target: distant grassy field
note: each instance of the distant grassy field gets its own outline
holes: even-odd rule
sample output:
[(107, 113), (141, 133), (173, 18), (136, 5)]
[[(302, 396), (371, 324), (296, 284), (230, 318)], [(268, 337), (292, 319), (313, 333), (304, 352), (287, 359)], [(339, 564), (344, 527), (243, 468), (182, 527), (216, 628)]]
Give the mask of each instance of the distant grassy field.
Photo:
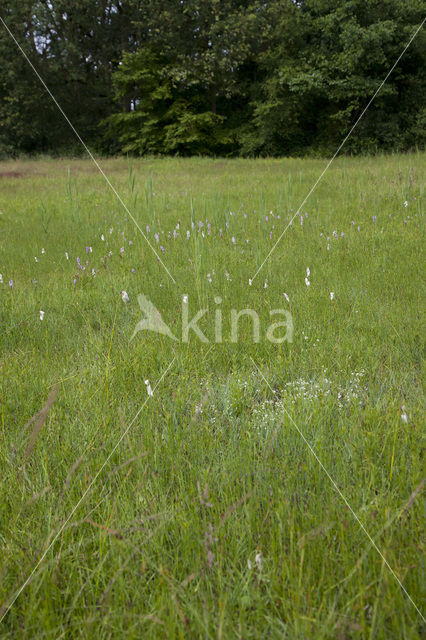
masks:
[[(422, 207), (425, 154), (336, 160), (295, 219), (256, 276), (257, 271), (327, 163), (319, 160), (104, 160), (101, 165), (172, 277), (88, 159), (0, 162), (0, 298), (1, 302), (0, 405), (0, 638), (184, 638), (395, 639), (425, 637), (424, 610), (423, 502), (424, 242)], [(142, 293), (155, 305), (177, 340), (149, 331), (133, 332), (143, 316), (136, 297)], [(288, 310), (293, 318), (293, 341), (276, 344), (264, 339), (272, 308)], [(249, 318), (240, 318), (238, 343), (230, 342), (230, 311), (249, 308), (259, 313), (260, 340), (254, 344)], [(201, 309), (208, 309), (198, 323), (209, 342), (201, 342), (192, 330), (188, 343), (181, 342), (181, 315), (186, 303), (190, 319)], [(216, 310), (222, 310), (222, 343), (215, 342)]]

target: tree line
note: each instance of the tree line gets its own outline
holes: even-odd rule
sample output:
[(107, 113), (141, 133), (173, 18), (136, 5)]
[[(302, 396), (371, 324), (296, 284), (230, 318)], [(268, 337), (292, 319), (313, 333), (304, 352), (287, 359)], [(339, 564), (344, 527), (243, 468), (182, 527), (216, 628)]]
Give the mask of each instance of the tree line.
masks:
[[(328, 154), (334, 151), (371, 98), (424, 17), (424, 0), (89, 0), (8, 0), (0, 6), (1, 16), (86, 143), (99, 153), (253, 156)], [(81, 153), (81, 148), (70, 128), (2, 24), (0, 26), (0, 155), (16, 155), (24, 153)], [(421, 29), (344, 147), (352, 154), (380, 151), (403, 151), (424, 146), (426, 129), (425, 34)]]

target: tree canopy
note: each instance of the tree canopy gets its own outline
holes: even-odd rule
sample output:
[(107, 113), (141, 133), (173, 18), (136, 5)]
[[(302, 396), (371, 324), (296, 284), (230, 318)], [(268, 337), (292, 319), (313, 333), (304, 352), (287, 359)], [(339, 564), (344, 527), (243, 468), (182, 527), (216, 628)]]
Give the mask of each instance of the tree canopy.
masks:
[[(104, 153), (273, 156), (333, 152), (354, 123), (424, 18), (422, 0), (322, 0), (119, 0), (7, 0), (0, 9), (2, 17), (84, 140), (98, 151)], [(0, 23), (0, 154), (77, 152), (79, 143), (4, 27)], [(425, 90), (425, 35), (421, 29), (346, 144), (347, 151), (355, 153), (382, 150), (403, 150), (424, 146), (426, 129)]]

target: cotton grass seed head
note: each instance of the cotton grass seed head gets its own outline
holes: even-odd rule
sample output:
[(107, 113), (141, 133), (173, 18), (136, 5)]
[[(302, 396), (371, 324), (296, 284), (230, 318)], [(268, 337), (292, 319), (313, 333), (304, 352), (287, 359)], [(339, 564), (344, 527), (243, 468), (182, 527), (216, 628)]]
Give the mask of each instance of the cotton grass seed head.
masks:
[(147, 392), (149, 397), (153, 397), (153, 391), (150, 385), (150, 383), (148, 379), (146, 379), (145, 382), (145, 384), (147, 388)]

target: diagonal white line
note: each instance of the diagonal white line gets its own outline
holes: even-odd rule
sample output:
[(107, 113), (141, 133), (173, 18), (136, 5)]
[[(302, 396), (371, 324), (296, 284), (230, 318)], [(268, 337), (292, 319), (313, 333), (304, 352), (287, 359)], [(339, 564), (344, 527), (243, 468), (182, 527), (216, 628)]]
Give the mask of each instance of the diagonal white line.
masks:
[(418, 33), (421, 29), (426, 19), (426, 17), (416, 30), (397, 59), (364, 109), (338, 148), (333, 156), (329, 161), (324, 169), (298, 208), (296, 212), (287, 225), (271, 249), (254, 275), (249, 281), (250, 285), (252, 283), (277, 246), (297, 215), (299, 215), (301, 209), (315, 189), (334, 160), (370, 106), (395, 68)]
[(146, 235), (116, 190), (92, 153), (83, 140), (66, 114), (32, 63), (1, 16), (0, 15), (0, 20), (14, 42), (42, 84), (65, 119), (74, 133), (97, 168), (135, 225), (140, 232), (147, 243), (175, 285), (176, 284), (175, 280), (153, 246), (149, 241)]
[[(394, 513), (392, 517), (389, 518), (377, 533), (375, 533), (375, 538), (377, 539), (392, 525), (394, 521), (400, 517), (405, 509), (407, 509), (407, 505), (411, 497), (410, 497), (401, 508)], [(338, 583), (331, 587), (330, 586), (330, 590), (348, 581), (357, 570), (359, 566), (368, 554), (369, 550), (368, 548), (358, 559), (354, 567), (345, 578)], [(415, 491), (422, 490), (424, 485), (424, 480)]]
[[(283, 405), (284, 411), (309, 449), (312, 454), (343, 501), (372, 545), (396, 580), (401, 588), (424, 622), (426, 623), (426, 619), (425, 618), (413, 600), (384, 556), (349, 503), (338, 486), (329, 473), (321, 461), (313, 448), (290, 414)], [(250, 355), (250, 357), (259, 374), (273, 394), (275, 395), (275, 391), (274, 391), (256, 363)]]
[[(67, 517), (58, 531), (55, 535), (50, 543), (43, 553), (28, 577), (17, 591), (7, 606), (0, 619), (0, 624), (4, 618), (15, 602), (21, 593), (25, 588), (51, 548), (82, 502), (95, 483), (103, 469), (105, 467), (123, 439), (126, 435), (151, 397), (149, 395), (132, 420), (124, 431), (111, 451), (82, 495)], [(153, 392), (155, 391), (165, 376), (175, 360), (177, 356), (174, 356), (154, 387)]]

